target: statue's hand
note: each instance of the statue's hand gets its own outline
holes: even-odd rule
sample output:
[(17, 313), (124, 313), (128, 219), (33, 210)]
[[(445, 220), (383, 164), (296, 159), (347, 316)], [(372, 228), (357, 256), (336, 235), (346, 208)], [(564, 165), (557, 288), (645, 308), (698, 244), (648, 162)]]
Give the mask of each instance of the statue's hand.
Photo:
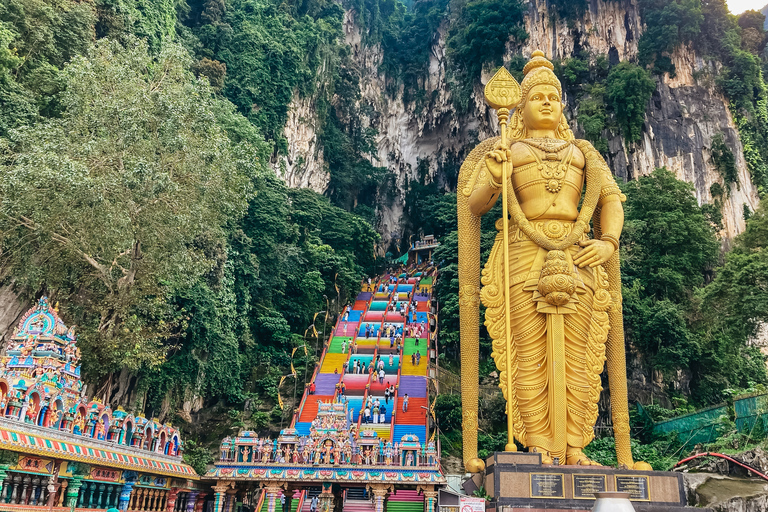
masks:
[(614, 245), (609, 242), (605, 242), (600, 240), (591, 239), (579, 242), (579, 245), (584, 248), (578, 252), (573, 262), (581, 268), (588, 266), (593, 268), (606, 262), (612, 256), (615, 251)]
[(503, 162), (511, 161), (511, 153), (510, 149), (499, 141), (492, 151), (488, 152), (485, 156), (486, 165), (496, 184), (500, 185), (503, 178)]

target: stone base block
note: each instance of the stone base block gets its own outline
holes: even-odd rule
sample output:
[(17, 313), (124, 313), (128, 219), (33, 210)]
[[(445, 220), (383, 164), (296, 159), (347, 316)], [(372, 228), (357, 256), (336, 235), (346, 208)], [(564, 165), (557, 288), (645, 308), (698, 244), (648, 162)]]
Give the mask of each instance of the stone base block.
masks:
[(542, 465), (540, 454), (519, 452), (497, 452), (486, 460), (486, 471), (483, 483), (485, 491), (493, 498), (486, 510), (490, 512), (571, 512), (591, 510), (595, 502), (594, 492), (615, 491), (629, 492), (636, 512), (667, 512), (708, 511), (704, 509), (687, 507), (682, 474), (670, 472), (622, 470), (606, 467)]

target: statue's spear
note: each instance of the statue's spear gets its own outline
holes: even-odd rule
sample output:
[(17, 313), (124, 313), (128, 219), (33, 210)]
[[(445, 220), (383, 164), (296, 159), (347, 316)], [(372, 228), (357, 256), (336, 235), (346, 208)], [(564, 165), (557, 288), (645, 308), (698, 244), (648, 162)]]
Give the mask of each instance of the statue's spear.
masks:
[[(514, 439), (514, 428), (513, 415), (510, 409), (511, 398), (514, 393), (514, 381), (512, 373), (512, 360), (509, 348), (512, 342), (510, 310), (509, 255), (509, 220), (507, 199), (508, 195), (508, 184), (510, 173), (510, 163), (506, 157), (502, 163), (502, 210), (504, 267), (505, 335), (507, 350), (505, 355), (506, 369), (506, 392), (508, 435), (508, 441), (505, 447), (505, 451), (517, 451)], [(501, 146), (506, 150), (507, 142), (507, 125), (511, 108), (515, 107), (521, 99), (521, 90), (518, 83), (503, 65), (485, 86), (484, 92), (486, 103), (497, 111), (501, 135)]]

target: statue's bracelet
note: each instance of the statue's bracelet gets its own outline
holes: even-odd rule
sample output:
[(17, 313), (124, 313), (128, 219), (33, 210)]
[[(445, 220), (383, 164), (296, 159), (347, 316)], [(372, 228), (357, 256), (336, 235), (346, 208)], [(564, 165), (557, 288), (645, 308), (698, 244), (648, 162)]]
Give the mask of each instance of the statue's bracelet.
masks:
[(619, 249), (619, 242), (618, 238), (612, 235), (608, 234), (602, 234), (601, 239), (602, 241), (606, 241), (611, 243), (614, 247), (614, 251)]

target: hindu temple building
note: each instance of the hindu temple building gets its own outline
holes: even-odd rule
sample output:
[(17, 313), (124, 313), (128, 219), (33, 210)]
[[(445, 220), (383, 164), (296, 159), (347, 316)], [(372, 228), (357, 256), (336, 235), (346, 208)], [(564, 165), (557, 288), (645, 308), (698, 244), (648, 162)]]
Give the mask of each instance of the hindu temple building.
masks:
[(135, 511), (202, 511), (207, 493), (200, 491), (198, 474), (182, 461), (182, 444), (178, 430), (171, 426), (121, 409), (113, 410), (99, 401), (86, 396), (80, 376), (80, 352), (77, 346), (74, 327), (67, 327), (44, 296), (21, 319), (4, 354), (0, 359), (0, 449), (4, 451), (0, 467), (0, 510), (105, 510), (111, 508)]
[(355, 302), (342, 312), (289, 428), (283, 430), (275, 439), (259, 437), (255, 432), (243, 431), (222, 441), (218, 462), (202, 479), (213, 484), (214, 512), (234, 512), (238, 510), (281, 511), (309, 511), (313, 503), (320, 512), (432, 512), (436, 510), (438, 489), (447, 483), (440, 464), (439, 448), (430, 421), (434, 398), (428, 385), (428, 362), (436, 356), (436, 345), (430, 325), (430, 300), (435, 271), (422, 264), (422, 269), (396, 275), (384, 275), (358, 295)]

